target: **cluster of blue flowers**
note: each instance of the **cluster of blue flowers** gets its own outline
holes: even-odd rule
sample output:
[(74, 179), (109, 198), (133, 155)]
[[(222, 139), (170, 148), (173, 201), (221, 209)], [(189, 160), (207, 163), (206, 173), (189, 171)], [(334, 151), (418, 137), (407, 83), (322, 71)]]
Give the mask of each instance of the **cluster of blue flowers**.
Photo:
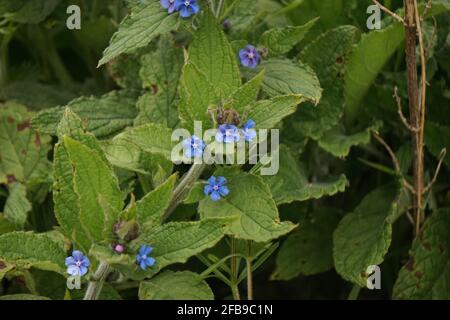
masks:
[(170, 14), (176, 11), (179, 11), (181, 17), (186, 18), (190, 16), (198, 13), (200, 9), (197, 0), (160, 0), (160, 2), (163, 8), (168, 10), (169, 15)]
[[(223, 143), (230, 143), (237, 142), (241, 139), (241, 135), (247, 142), (251, 142), (256, 136), (255, 121), (249, 119), (243, 126), (241, 130), (236, 126), (231, 124), (224, 124), (220, 125), (215, 136), (216, 141)], [(189, 138), (182, 141), (183, 147), (184, 155), (189, 158), (200, 158), (203, 154), (206, 144), (203, 140), (194, 135)]]
[[(223, 143), (232, 143), (237, 142), (243, 137), (247, 142), (251, 142), (256, 137), (255, 122), (251, 119), (249, 119), (240, 130), (237, 126), (230, 124), (224, 124), (220, 125), (215, 136), (216, 141)], [(204, 188), (204, 194), (210, 197), (213, 201), (217, 201), (229, 194), (229, 190), (226, 185), (227, 181), (225, 177), (219, 176), (220, 177), (211, 176)], [(184, 155), (189, 158), (198, 158), (202, 157), (206, 144), (203, 140), (194, 135), (183, 141), (183, 145)]]

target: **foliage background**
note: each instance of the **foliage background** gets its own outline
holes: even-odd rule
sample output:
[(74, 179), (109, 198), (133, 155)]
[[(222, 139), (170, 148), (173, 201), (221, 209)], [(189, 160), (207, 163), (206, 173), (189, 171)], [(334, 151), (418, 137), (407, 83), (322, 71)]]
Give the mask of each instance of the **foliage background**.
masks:
[[(291, 94), (308, 98), (293, 114), (283, 114), (282, 131), (281, 169), (278, 177), (263, 179), (277, 205), (281, 221), (299, 222), (298, 230), (269, 240), (280, 245), (253, 275), (255, 297), (262, 299), (346, 299), (365, 283), (364, 266), (379, 263), (382, 271), (382, 290), (360, 290), (359, 299), (402, 299), (449, 298), (450, 220), (449, 156), (445, 158), (443, 167), (433, 188), (426, 196), (426, 221), (422, 236), (414, 241), (413, 227), (408, 218), (410, 194), (397, 183), (402, 174), (409, 182), (412, 154), (409, 135), (399, 118), (393, 93), (396, 86), (407, 114), (407, 90), (403, 27), (384, 14), (382, 31), (368, 31), (366, 27), (368, 0), (287, 0), (227, 1), (219, 23), (234, 54), (248, 42), (270, 49), (257, 71), (240, 68), (241, 75), (247, 81), (265, 68), (259, 99)], [(177, 91), (183, 60), (182, 46), (188, 48), (198, 29), (191, 26), (193, 19), (166, 21), (161, 30), (152, 33), (152, 16), (138, 16), (148, 34), (133, 40), (121, 22), (131, 7), (148, 6), (151, 1), (48, 0), (16, 1), (0, 0), (0, 209), (0, 234), (5, 235), (22, 230), (46, 233), (69, 253), (72, 242), (59, 231), (53, 200), (55, 189), (52, 170), (58, 123), (68, 105), (104, 147), (128, 127), (157, 123), (172, 128), (195, 117), (192, 105), (183, 107), (183, 90), (199, 80), (186, 78)], [(442, 149), (450, 147), (449, 77), (450, 73), (450, 3), (446, 0), (435, 0), (428, 19), (424, 22), (428, 75), (425, 172), (427, 183), (433, 177)], [(55, 299), (67, 298), (64, 278), (55, 267), (29, 260), (26, 251), (8, 256), (6, 248), (17, 244), (6, 235), (0, 242), (0, 295), (29, 293)], [(133, 192), (138, 200), (168, 178), (172, 170), (170, 166), (157, 173), (149, 163), (112, 161), (122, 192)], [(138, 294), (136, 286), (107, 285), (103, 298), (136, 299)], [(77, 3), (82, 9), (82, 30), (71, 31), (65, 27), (66, 7)], [(173, 220), (188, 220), (197, 215), (195, 193), (192, 202), (183, 204), (175, 211)], [(388, 153), (371, 135), (376, 130), (393, 149), (399, 162), (401, 172), (396, 172)], [(209, 278), (208, 282), (216, 299), (230, 298), (229, 288), (217, 279)], [(206, 267), (193, 257), (184, 265), (170, 266), (171, 270), (190, 270), (201, 273)], [(223, 239), (211, 252), (220, 258), (229, 247)], [(215, 37), (212, 51), (220, 56), (227, 47)], [(402, 1), (383, 1), (388, 8), (402, 10)], [(139, 172), (145, 167), (151, 182), (144, 182)], [(197, 60), (201, 63), (210, 59), (199, 50)], [(173, 169), (181, 174), (187, 171), (187, 165)], [(199, 211), (207, 212), (209, 207), (201, 204)], [(17, 238), (23, 248), (26, 240)], [(223, 79), (216, 79), (216, 84), (224, 84)], [(208, 7), (201, 1), (203, 11)]]

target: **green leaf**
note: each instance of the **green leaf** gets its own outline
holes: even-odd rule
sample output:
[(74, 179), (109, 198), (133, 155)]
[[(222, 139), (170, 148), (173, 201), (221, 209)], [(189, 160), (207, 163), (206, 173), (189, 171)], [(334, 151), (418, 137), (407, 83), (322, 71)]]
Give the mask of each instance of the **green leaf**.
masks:
[(211, 122), (208, 113), (208, 108), (212, 105), (217, 104), (218, 100), (213, 86), (204, 73), (201, 72), (198, 67), (191, 62), (187, 62), (184, 66), (182, 76), (180, 82), (180, 95), (181, 99), (179, 107), (179, 116), (185, 129), (193, 130), (194, 126), (194, 121), (201, 121), (204, 127), (209, 125), (207, 124)]
[(80, 211), (78, 195), (75, 191), (73, 182), (74, 176), (72, 165), (69, 156), (63, 142), (65, 135), (79, 141), (93, 150), (97, 151), (97, 154), (105, 160), (102, 150), (99, 144), (93, 134), (87, 132), (81, 119), (67, 107), (57, 129), (57, 133), (60, 141), (55, 145), (53, 159), (53, 178), (54, 182), (53, 191), (53, 196), (55, 216), (65, 235), (73, 241), (75, 248), (81, 249), (87, 253), (91, 245), (91, 240), (85, 230), (80, 221), (79, 215)]
[(393, 183), (377, 189), (368, 194), (355, 209), (353, 212), (347, 214), (340, 222), (334, 233), (333, 238), (334, 244), (333, 253), (336, 271), (345, 279), (365, 288), (367, 277), (366, 270), (369, 265), (378, 265), (382, 263), (390, 245), (392, 232), (392, 224), (391, 217), (396, 214), (397, 206), (396, 202), (399, 195), (399, 183)]
[(27, 219), (27, 214), (32, 208), (31, 204), (27, 198), (26, 186), (20, 183), (15, 182), (9, 186), (9, 195), (6, 201), (4, 210), (4, 214), (7, 219), (14, 224), (17, 228), (22, 229)]
[(179, 23), (177, 14), (168, 14), (166, 9), (162, 8), (159, 2), (149, 2), (151, 3), (141, 5), (134, 7), (130, 15), (125, 18), (119, 26), (119, 30), (112, 37), (109, 45), (103, 53), (103, 57), (99, 62), (98, 67), (115, 58), (123, 53), (129, 53), (147, 45), (157, 36), (176, 29)]
[[(133, 279), (140, 280), (153, 275), (165, 267), (177, 263), (184, 263), (191, 257), (215, 245), (221, 240), (224, 235), (229, 219), (208, 219), (208, 220), (189, 222), (171, 222), (142, 231), (140, 237), (130, 243), (130, 249), (131, 255), (114, 253), (110, 247), (105, 247), (94, 245), (89, 253), (95, 256), (100, 260), (108, 262), (114, 267)], [(149, 245), (153, 247), (153, 251), (151, 255), (156, 261), (155, 265), (145, 271), (140, 269), (136, 262), (135, 254), (143, 244)]]
[(303, 97), (295, 95), (288, 95), (286, 96), (281, 96), (275, 97), (269, 100), (262, 100), (258, 101), (249, 107), (248, 118), (254, 120), (256, 124), (256, 129), (269, 129), (274, 127), (284, 118), (293, 113), (297, 110), (297, 106), (306, 100)]
[[(133, 91), (124, 90), (120, 91), (112, 91), (100, 97), (84, 97), (78, 98), (70, 102), (67, 106), (81, 118), (85, 123), (88, 130), (100, 138), (107, 138), (121, 131), (126, 127), (132, 125), (134, 120), (137, 115), (136, 102), (136, 95)], [(52, 135), (56, 135), (57, 127), (64, 114), (65, 107), (56, 107), (40, 111), (32, 121), (32, 125), (40, 131)]]
[(260, 43), (268, 49), (269, 55), (273, 56), (282, 55), (290, 51), (303, 39), (310, 29), (314, 26), (318, 19), (316, 18), (303, 25), (299, 26), (290, 26), (278, 28), (273, 28), (268, 30), (261, 35)]
[(2, 235), (2, 234), (14, 231), (15, 228), (13, 224), (7, 219), (5, 217), (3, 214), (0, 214), (0, 235)]
[(0, 90), (0, 99), (7, 101), (11, 100), (24, 105), (34, 111), (66, 104), (75, 98), (76, 95), (64, 88), (54, 86), (54, 85), (43, 84), (35, 81), (27, 80), (16, 81), (3, 86)]
[(292, 121), (292, 125), (295, 129), (295, 133), (316, 139), (320, 138), (322, 134), (330, 129), (338, 123), (343, 114), (344, 108), (344, 98), (343, 93), (344, 89), (343, 78), (348, 56), (359, 34), (358, 29), (352, 26), (342, 26), (331, 30), (323, 34), (305, 48), (299, 56), (299, 59), (314, 69), (321, 84), (324, 89), (324, 94), (320, 103), (316, 106), (308, 104), (299, 110)]
[(159, 186), (154, 190), (150, 192), (146, 195), (140, 200), (136, 202), (137, 216), (138, 220), (141, 225), (148, 224), (152, 224), (159, 223), (165, 211), (169, 205), (172, 198), (172, 194), (174, 187), (177, 175), (173, 174), (169, 179)]
[(345, 130), (342, 126), (338, 126), (324, 133), (324, 135), (320, 138), (318, 142), (319, 146), (333, 155), (337, 157), (347, 157), (350, 151), (351, 147), (363, 144), (367, 144), (370, 142), (371, 134), (372, 130), (378, 126), (370, 127), (360, 132), (355, 133), (349, 135), (345, 134)]
[(4, 10), (0, 10), (0, 14), (7, 17), (9, 20), (14, 21), (20, 23), (24, 23), (37, 24), (41, 22), (47, 18), (51, 14), (58, 4), (59, 4), (60, 0), (18, 0), (12, 1), (6, 0), (2, 0), (0, 3), (0, 8)]
[(438, 159), (440, 158), (442, 149), (445, 148), (447, 149), (447, 154), (445, 158), (444, 157), (444, 162), (450, 170), (450, 154), (449, 156), (450, 148), (450, 141), (448, 137), (450, 137), (450, 127), (437, 124), (431, 122), (427, 122), (425, 126), (425, 144), (430, 152)]
[(326, 271), (333, 267), (333, 260), (332, 249), (333, 245), (332, 236), (335, 229), (340, 219), (340, 214), (336, 209), (326, 208), (322, 208), (311, 212), (301, 214), (299, 222), (299, 230), (288, 236), (279, 249), (276, 260), (276, 268), (272, 278), (278, 280), (289, 280), (294, 278), (301, 274), (305, 276), (312, 275)]
[(12, 232), (0, 235), (0, 258), (15, 265), (19, 268), (27, 268), (34, 267), (39, 269), (57, 272), (61, 274), (65, 273), (64, 261), (66, 257), (66, 253), (60, 245), (45, 234), (38, 234), (30, 232)]
[(397, 299), (449, 300), (450, 296), (450, 289), (448, 280), (450, 275), (450, 239), (449, 235), (450, 225), (450, 209), (442, 209), (433, 213), (425, 222), (422, 233), (419, 237), (414, 240), (410, 255), (410, 260), (401, 269), (394, 287), (393, 297)]
[(231, 46), (222, 30), (219, 27), (215, 18), (212, 14), (209, 9), (206, 9), (201, 19), (201, 26), (195, 33), (192, 42), (189, 47), (188, 56), (189, 61), (198, 67), (199, 71), (206, 76), (207, 80), (210, 84), (217, 97), (226, 97), (233, 93), (241, 84), (241, 78), (237, 62), (237, 53), (233, 51)]
[(49, 136), (40, 134), (30, 128), (30, 115), (22, 105), (10, 104), (0, 106), (0, 148), (1, 152), (0, 163), (0, 184), (10, 183), (16, 181), (24, 182), (29, 187), (43, 182), (47, 182), (51, 164), (46, 158), (51, 146)]
[(137, 249), (143, 244), (150, 244), (154, 249), (152, 255), (156, 260), (156, 267), (158, 270), (175, 263), (182, 263), (186, 262), (188, 258), (197, 254), (204, 250), (212, 247), (223, 237), (227, 221), (229, 220), (219, 219), (209, 219), (207, 220), (192, 222), (170, 222), (154, 228), (137, 239), (132, 246)]
[(230, 194), (218, 201), (212, 201), (208, 196), (200, 202), (198, 210), (202, 218), (212, 218), (237, 217), (237, 219), (232, 220), (227, 231), (227, 233), (241, 239), (253, 240), (257, 242), (266, 242), (288, 233), (297, 226), (290, 222), (280, 222), (277, 207), (271, 196), (270, 190), (260, 177), (246, 173), (233, 170), (223, 170), (216, 174), (227, 177)]
[(257, 98), (265, 75), (265, 71), (263, 70), (254, 77), (240, 87), (234, 92), (231, 95), (224, 104), (224, 109), (232, 108), (238, 112), (238, 113), (242, 114), (246, 111), (246, 107), (255, 102)]
[(289, 60), (283, 59), (270, 59), (261, 63), (259, 67), (255, 70), (259, 71), (265, 68), (265, 77), (263, 83), (263, 91), (272, 97), (283, 95), (297, 95), (309, 100), (315, 104), (316, 104), (321, 100), (322, 90), (319, 81), (313, 70), (307, 66), (300, 63), (295, 63)]
[[(155, 124), (151, 123), (130, 129), (114, 137), (111, 141), (104, 145), (105, 154), (109, 162), (118, 167), (140, 172), (147, 172), (148, 163), (160, 159), (170, 162), (171, 158), (172, 147), (174, 144), (171, 140), (171, 130), (162, 124)], [(164, 162), (161, 162), (166, 169)]]
[(175, 272), (168, 270), (160, 274), (159, 274), (148, 281), (141, 282), (139, 289), (139, 296), (140, 300), (213, 300), (214, 296), (212, 291), (206, 282), (202, 278), (201, 276), (195, 273), (188, 271)]
[(150, 122), (158, 122), (163, 123), (172, 128), (178, 123), (177, 106), (177, 90), (179, 78), (180, 78), (183, 64), (183, 53), (181, 49), (176, 48), (172, 38), (168, 36), (163, 36), (159, 42), (158, 49), (154, 52), (142, 56), (141, 61), (142, 66), (140, 72), (140, 77), (145, 88), (149, 89), (153, 92), (146, 94), (140, 98), (138, 104), (139, 114), (136, 120), (136, 124), (142, 124)]
[[(99, 241), (105, 240), (111, 238), (113, 225), (117, 222), (118, 214), (123, 208), (122, 194), (118, 186), (118, 181), (109, 165), (101, 158), (97, 152), (79, 142), (68, 137), (65, 137), (64, 144), (74, 171), (74, 190), (78, 196), (80, 212), (79, 217), (84, 228), (92, 239)], [(104, 210), (108, 208), (112, 210)]]
[(56, 219), (64, 232), (69, 238), (73, 240), (75, 248), (84, 250), (85, 252), (89, 249), (91, 242), (80, 221), (79, 215), (80, 211), (78, 197), (74, 189), (72, 166), (66, 149), (63, 144), (58, 143), (55, 147), (54, 152), (54, 160), (53, 175), (54, 181), (53, 192), (54, 210)]
[(402, 24), (398, 23), (393, 23), (384, 29), (380, 30), (375, 30), (363, 35), (360, 41), (356, 47), (349, 60), (345, 75), (345, 91), (346, 119), (349, 123), (353, 122), (361, 111), (360, 106), (362, 100), (372, 85), (375, 79), (386, 63), (397, 50), (404, 39), (404, 28)]
[(51, 300), (50, 298), (36, 295), (30, 294), (9, 294), (11, 295), (6, 295), (0, 296), (0, 300), (42, 300)]
[(327, 177), (326, 180), (318, 182), (309, 182), (307, 174), (304, 165), (300, 165), (288, 147), (284, 145), (280, 145), (279, 154), (279, 172), (275, 175), (262, 177), (270, 188), (273, 198), (277, 205), (299, 201), (303, 201), (311, 199), (318, 199), (324, 196), (331, 196), (339, 192), (343, 192), (347, 186), (348, 182), (344, 175), (337, 177)]

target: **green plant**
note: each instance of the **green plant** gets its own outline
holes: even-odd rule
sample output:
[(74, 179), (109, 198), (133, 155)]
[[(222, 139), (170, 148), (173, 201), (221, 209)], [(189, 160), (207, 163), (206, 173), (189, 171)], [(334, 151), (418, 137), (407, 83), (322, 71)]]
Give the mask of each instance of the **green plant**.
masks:
[[(0, 0), (0, 205), (0, 298), (103, 299), (168, 299), (347, 298), (442, 299), (450, 296), (445, 282), (449, 255), (450, 199), (446, 151), (450, 144), (449, 89), (449, 0), (407, 1), (364, 1), (321, 0), (286, 1), (282, 0), (182, 1), (130, 0), (126, 1)], [(240, 143), (251, 150), (254, 141), (269, 143), (269, 152), (255, 163), (249, 151), (238, 164), (200, 162), (212, 148)], [(366, 31), (366, 7), (375, 3), (381, 7), (384, 17), (381, 30)], [(66, 9), (71, 3), (81, 7), (81, 30), (66, 29)], [(359, 290), (367, 285), (369, 266), (381, 266), (381, 291)], [(69, 290), (66, 280), (80, 275), (81, 290)], [(201, 122), (202, 130), (215, 130), (211, 140), (196, 131), (196, 122)], [(295, 287), (288, 295), (278, 296), (276, 288)], [(409, 101), (409, 120), (404, 115), (402, 101)], [(175, 162), (174, 151), (178, 146), (182, 152)], [(267, 138), (261, 138), (262, 130), (272, 130)], [(263, 174), (272, 165), (276, 174)]]

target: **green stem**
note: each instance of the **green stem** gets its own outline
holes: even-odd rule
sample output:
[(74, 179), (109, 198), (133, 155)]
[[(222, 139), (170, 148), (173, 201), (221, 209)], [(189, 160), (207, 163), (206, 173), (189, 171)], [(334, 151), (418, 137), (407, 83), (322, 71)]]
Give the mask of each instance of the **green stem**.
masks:
[(108, 275), (110, 268), (109, 264), (105, 262), (101, 261), (99, 265), (88, 285), (85, 295), (83, 300), (97, 300), (99, 296), (103, 286), (105, 280), (107, 275)]
[(219, 1), (215, 14), (215, 15), (218, 20), (221, 16), (221, 13), (223, 9), (224, 4), (224, 0), (219, 0)]
[(358, 296), (360, 292), (361, 288), (360, 286), (355, 284), (352, 288), (348, 296), (347, 300), (357, 300)]
[(165, 222), (170, 216), (174, 209), (183, 201), (189, 190), (194, 184), (198, 179), (206, 167), (206, 165), (202, 163), (198, 164), (194, 163), (189, 170), (182, 179), (175, 189), (173, 193), (172, 200), (169, 206), (161, 220), (161, 223)]
[(240, 295), (238, 285), (238, 264), (236, 254), (236, 240), (233, 238), (231, 238), (231, 245), (230, 243), (231, 251), (231, 266), (230, 264), (231, 272), (231, 280), (230, 278), (231, 286), (230, 286), (232, 293), (234, 301), (235, 300), (240, 300)]
[(252, 245), (251, 241), (247, 241), (247, 255), (246, 259), (247, 277), (247, 294), (248, 300), (253, 300), (253, 287), (252, 268), (252, 254), (251, 256)]
[(4, 85), (7, 82), (8, 78), (9, 52), (9, 43), (14, 33), (12, 32), (3, 36), (2, 38), (0, 50), (0, 85)]

